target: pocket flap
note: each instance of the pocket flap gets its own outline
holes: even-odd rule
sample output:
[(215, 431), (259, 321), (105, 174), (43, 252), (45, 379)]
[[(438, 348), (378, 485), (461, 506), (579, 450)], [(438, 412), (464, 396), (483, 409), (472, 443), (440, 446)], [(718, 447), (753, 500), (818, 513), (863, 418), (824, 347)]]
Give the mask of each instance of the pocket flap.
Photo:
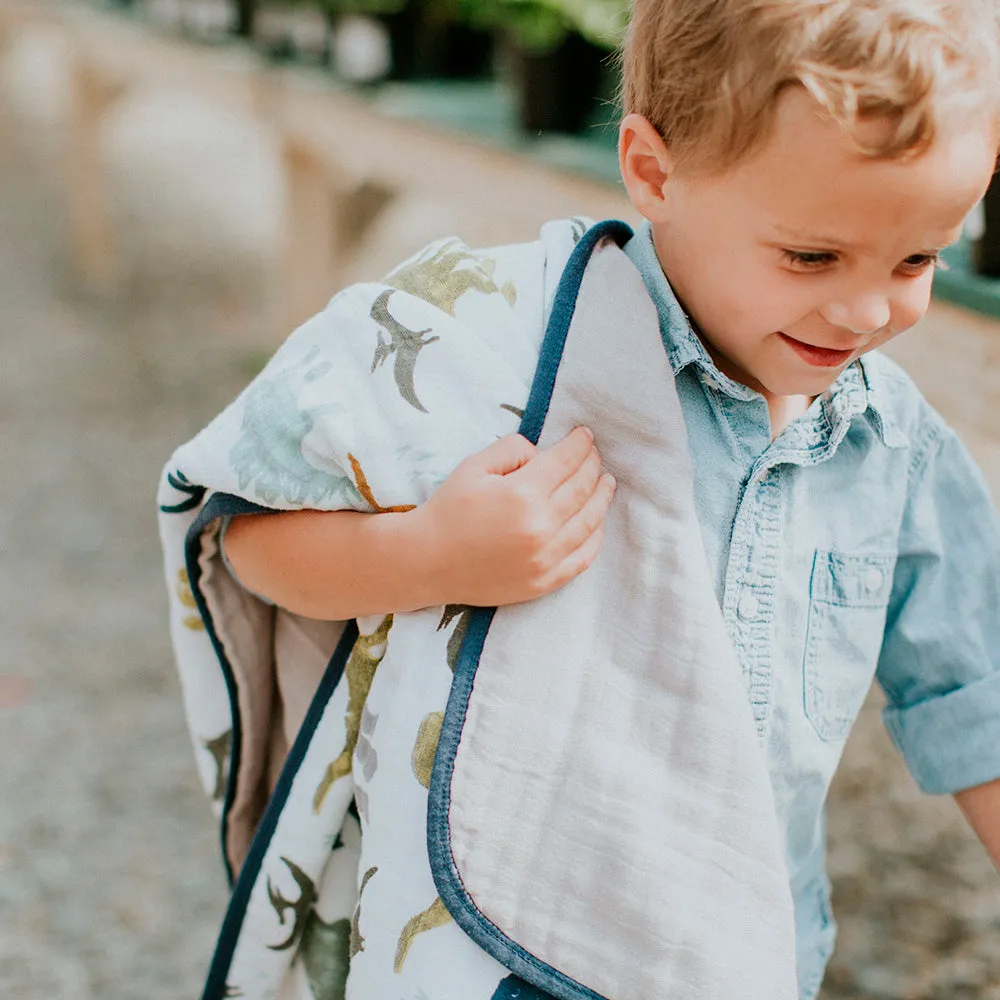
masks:
[(853, 554), (824, 550), (817, 550), (811, 580), (811, 599), (843, 607), (881, 607), (887, 604), (891, 588), (896, 559), (895, 554)]

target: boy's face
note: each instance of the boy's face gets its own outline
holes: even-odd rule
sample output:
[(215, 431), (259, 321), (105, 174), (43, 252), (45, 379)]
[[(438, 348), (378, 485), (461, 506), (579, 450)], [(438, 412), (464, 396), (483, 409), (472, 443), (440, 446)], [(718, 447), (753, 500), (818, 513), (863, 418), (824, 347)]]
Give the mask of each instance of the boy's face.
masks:
[(984, 193), (995, 164), (996, 138), (988, 119), (971, 116), (951, 125), (926, 153), (914, 159), (874, 160), (862, 157), (839, 126), (821, 115), (804, 91), (794, 88), (781, 97), (772, 134), (757, 155), (724, 172), (711, 175), (672, 169), (669, 153), (643, 118), (629, 116), (622, 125), (622, 171), (636, 207), (651, 220), (657, 253), (675, 291), (721, 371), (768, 397), (821, 394), (855, 358), (912, 326), (927, 309), (937, 251), (958, 239), (964, 218)]

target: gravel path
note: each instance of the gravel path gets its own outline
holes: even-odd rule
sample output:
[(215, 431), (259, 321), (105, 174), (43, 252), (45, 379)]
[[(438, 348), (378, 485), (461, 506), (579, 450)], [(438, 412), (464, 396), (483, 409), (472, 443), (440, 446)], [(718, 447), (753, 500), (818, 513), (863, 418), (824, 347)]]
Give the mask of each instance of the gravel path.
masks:
[[(0, 174), (0, 431), (5, 475), (0, 480), (0, 626), (1, 674), (26, 677), (31, 685), (24, 702), (0, 711), (0, 996), (21, 1000), (175, 1000), (198, 995), (225, 898), (213, 823), (197, 788), (168, 645), (152, 494), (166, 455), (239, 390), (261, 357), (254, 336), (265, 262), (241, 250), (211, 263), (183, 254), (183, 225), (170, 255), (148, 255), (111, 300), (90, 299), (76, 290), (67, 269), (54, 146), (8, 134)], [(880, 726), (878, 697), (873, 694), (853, 735), (830, 809), (831, 864), (841, 936), (823, 1000), (1000, 1000), (1000, 880), (950, 800), (919, 796)], [(971, 444), (1000, 496), (1000, 326), (938, 306), (895, 350)], [(145, 228), (126, 233), (133, 247), (142, 246)], [(184, 201), (172, 192), (171, 211)]]
[[(214, 834), (193, 773), (164, 623), (165, 607), (152, 500), (159, 470), (172, 445), (207, 418), (246, 378), (232, 344), (221, 350), (199, 311), (180, 299), (176, 308), (151, 310), (138, 301), (102, 308), (68, 295), (56, 198), (42, 171), (23, 161), (5, 165), (0, 176), (0, 426), (5, 474), (0, 481), (0, 631), (4, 674), (28, 677), (31, 687), (25, 704), (0, 711), (0, 995), (16, 1000), (164, 999), (196, 996), (224, 896)], [(156, 347), (169, 341), (179, 348), (180, 362)]]

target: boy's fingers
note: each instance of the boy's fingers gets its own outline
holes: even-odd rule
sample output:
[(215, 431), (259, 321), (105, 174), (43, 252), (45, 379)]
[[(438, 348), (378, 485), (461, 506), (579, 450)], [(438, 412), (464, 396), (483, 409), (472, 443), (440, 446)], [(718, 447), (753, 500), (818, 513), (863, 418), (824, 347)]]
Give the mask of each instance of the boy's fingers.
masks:
[(594, 493), (601, 476), (601, 458), (593, 447), (587, 457), (577, 470), (559, 486), (551, 495), (552, 511), (562, 521), (567, 521), (581, 510)]
[(555, 554), (557, 559), (564, 560), (586, 543), (591, 536), (600, 531), (613, 499), (616, 488), (615, 480), (610, 473), (604, 473), (587, 501), (575, 515), (569, 519), (555, 540)]
[(553, 589), (557, 589), (568, 583), (589, 567), (594, 562), (602, 545), (604, 536), (603, 525), (601, 525), (574, 551), (564, 560), (560, 567), (558, 580)]
[(540, 484), (551, 494), (578, 470), (587, 458), (593, 448), (593, 436), (586, 428), (577, 427), (561, 441), (549, 448), (538, 452), (529, 469), (524, 470), (519, 474), (532, 476), (535, 482)]
[(498, 475), (507, 475), (526, 465), (538, 452), (538, 448), (521, 435), (516, 433), (503, 437), (468, 460), (477, 468), (486, 473)]

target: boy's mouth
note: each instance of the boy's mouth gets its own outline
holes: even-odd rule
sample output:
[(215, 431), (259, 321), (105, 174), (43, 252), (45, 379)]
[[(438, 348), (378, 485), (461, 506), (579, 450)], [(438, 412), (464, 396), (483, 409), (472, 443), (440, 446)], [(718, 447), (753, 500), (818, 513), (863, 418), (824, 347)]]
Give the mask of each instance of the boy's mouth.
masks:
[(837, 367), (847, 362), (853, 354), (854, 350), (838, 350), (820, 347), (797, 340), (779, 331), (778, 336), (796, 352), (806, 363), (818, 367)]

